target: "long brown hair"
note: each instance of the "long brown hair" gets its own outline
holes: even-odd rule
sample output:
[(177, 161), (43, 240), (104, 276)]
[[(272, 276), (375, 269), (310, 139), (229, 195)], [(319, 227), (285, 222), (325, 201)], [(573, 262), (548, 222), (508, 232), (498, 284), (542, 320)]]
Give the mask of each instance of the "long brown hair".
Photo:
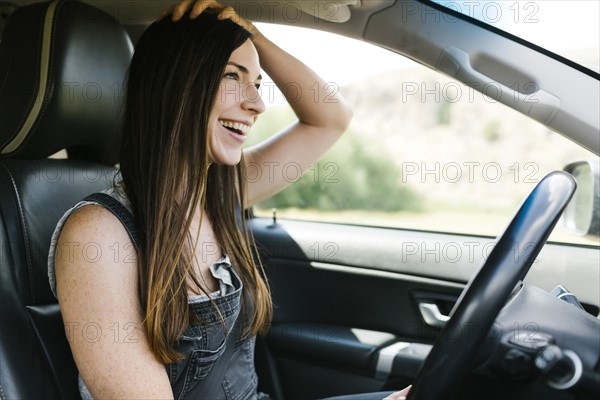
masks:
[(121, 163), (124, 190), (131, 203), (139, 236), (138, 263), (138, 292), (144, 318), (144, 325), (152, 351), (162, 363), (179, 361), (182, 356), (175, 349), (176, 342), (192, 319), (188, 305), (188, 286), (190, 281), (205, 293), (207, 289), (193, 273), (195, 239), (189, 233), (194, 211), (200, 207), (213, 224), (218, 246), (226, 251), (243, 282), (246, 295), (254, 304), (251, 324), (245, 328), (247, 334), (265, 333), (271, 318), (272, 308), (269, 290), (259, 273), (253, 255), (252, 241), (246, 229), (242, 208), (246, 191), (243, 171), (244, 159), (236, 166), (209, 165), (207, 131), (209, 118), (227, 62), (232, 52), (250, 38), (250, 33), (230, 20), (218, 20), (215, 14), (207, 10), (194, 20), (185, 17), (175, 23), (166, 18), (154, 23), (144, 32), (137, 45), (128, 76)]

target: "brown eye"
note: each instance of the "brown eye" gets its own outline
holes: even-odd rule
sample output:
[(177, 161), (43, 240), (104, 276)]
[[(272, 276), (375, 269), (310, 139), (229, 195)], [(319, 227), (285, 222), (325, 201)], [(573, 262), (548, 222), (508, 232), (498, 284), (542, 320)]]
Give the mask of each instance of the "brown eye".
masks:
[(239, 80), (239, 74), (236, 72), (229, 72), (224, 74), (224, 78), (236, 80), (236, 81)]

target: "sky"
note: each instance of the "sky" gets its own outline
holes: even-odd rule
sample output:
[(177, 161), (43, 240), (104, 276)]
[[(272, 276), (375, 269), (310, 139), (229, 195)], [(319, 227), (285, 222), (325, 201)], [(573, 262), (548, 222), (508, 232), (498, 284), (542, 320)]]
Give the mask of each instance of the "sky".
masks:
[(439, 3), (490, 24), (496, 27), (525, 38), (543, 47), (559, 52), (579, 47), (586, 48), (594, 46), (598, 49), (600, 38), (600, 0), (539, 0), (535, 1), (523, 0), (498, 0), (494, 1), (482, 0), (453, 1), (441, 0), (433, 0)]

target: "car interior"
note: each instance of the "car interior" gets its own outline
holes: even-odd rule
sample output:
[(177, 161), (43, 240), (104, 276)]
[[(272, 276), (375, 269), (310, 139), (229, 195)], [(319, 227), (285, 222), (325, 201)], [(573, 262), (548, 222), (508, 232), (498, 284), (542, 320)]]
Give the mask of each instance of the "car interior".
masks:
[[(399, 389), (414, 384), (409, 399), (591, 399), (600, 396), (600, 248), (596, 245), (567, 245), (545, 242), (564, 211), (575, 214), (568, 201), (579, 198), (576, 186), (586, 187), (576, 166), (550, 173), (540, 180), (497, 238), (321, 222), (291, 220), (250, 214), (249, 222), (272, 292), (276, 312), (268, 336), (257, 339), (256, 362), (260, 388), (274, 399), (314, 399), (337, 395)], [(0, 2), (3, 14), (0, 53), (0, 399), (30, 399), (79, 398), (77, 370), (66, 337), (82, 330), (93, 338), (97, 332), (91, 318), (87, 325), (62, 320), (60, 308), (48, 285), (47, 258), (51, 234), (63, 212), (88, 195), (110, 187), (118, 167), (119, 119), (123, 83), (136, 40), (146, 26), (174, 1), (133, 2), (56, 0)], [(498, 101), (559, 132), (597, 157), (584, 167), (591, 168), (591, 215), (582, 224), (587, 235), (598, 234), (598, 178), (600, 74), (585, 68), (426, 1), (380, 0), (344, 1), (308, 1), (296, 6), (298, 18), (286, 18), (287, 0), (278, 12), (270, 1), (252, 2), (254, 8), (226, 0), (251, 18), (260, 9), (263, 22), (300, 25), (353, 38), (394, 51), (480, 90), (486, 83), (497, 82)], [(407, 244), (422, 243), (471, 250), (475, 244), (494, 247), (487, 256), (452, 263), (449, 269), (428, 261), (425, 250)], [(511, 88), (514, 80), (524, 84), (534, 80), (539, 87), (533, 92)], [(487, 47), (520, 62), (514, 66), (487, 53)], [(429, 25), (424, 16), (437, 12), (453, 16)], [(416, 258), (406, 257), (408, 250), (419, 251)], [(571, 290), (551, 289), (558, 282)], [(547, 271), (543, 266), (554, 263), (555, 268)]]
[[(81, 96), (71, 96), (57, 89), (67, 87), (69, 82), (97, 82), (103, 85), (122, 80), (134, 49), (124, 29), (112, 18), (95, 8), (79, 2), (33, 4), (16, 11), (2, 35), (2, 103), (1, 110), (3, 154), (9, 151), (10, 157), (2, 157), (2, 213), (1, 246), (2, 318), (2, 377), (0, 394), (2, 398), (78, 398), (77, 371), (69, 349), (58, 304), (49, 288), (46, 267), (50, 236), (60, 215), (83, 196), (103, 189), (112, 182), (116, 153), (118, 104), (111, 99), (104, 99), (103, 104), (86, 102)], [(50, 155), (63, 148), (69, 149), (69, 160), (47, 159)], [(98, 45), (108, 51), (98, 52)]]

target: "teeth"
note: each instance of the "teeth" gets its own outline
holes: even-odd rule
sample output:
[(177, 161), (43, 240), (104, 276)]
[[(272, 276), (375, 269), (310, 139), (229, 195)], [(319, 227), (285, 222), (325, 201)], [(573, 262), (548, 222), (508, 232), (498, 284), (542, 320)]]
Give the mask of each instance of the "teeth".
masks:
[(241, 133), (245, 135), (249, 132), (250, 128), (250, 126), (242, 123), (230, 121), (223, 120), (219, 120), (222, 126), (240, 131)]

